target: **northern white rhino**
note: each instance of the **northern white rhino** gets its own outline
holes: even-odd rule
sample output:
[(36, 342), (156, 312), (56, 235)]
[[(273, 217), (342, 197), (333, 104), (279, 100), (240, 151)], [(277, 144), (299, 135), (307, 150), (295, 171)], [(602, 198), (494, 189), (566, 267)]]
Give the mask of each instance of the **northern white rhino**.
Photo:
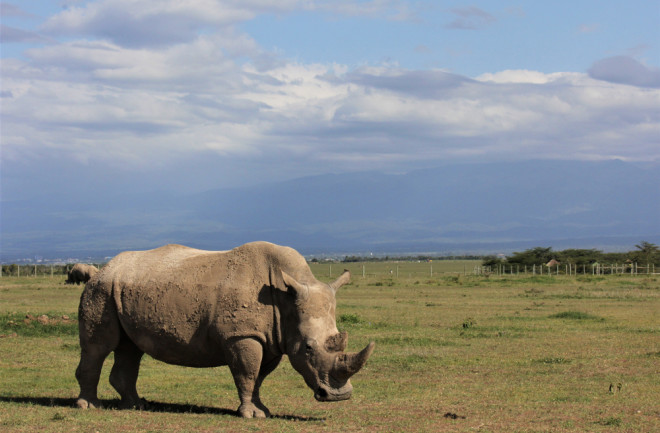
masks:
[(64, 282), (67, 284), (75, 284), (86, 283), (99, 271), (96, 267), (92, 265), (78, 263), (74, 265), (67, 275), (67, 280)]
[(114, 350), (114, 363), (110, 375), (110, 382), (120, 395), (122, 407), (144, 407), (144, 401), (138, 397), (136, 385), (141, 357), (146, 353), (162, 362), (191, 367), (210, 367), (229, 365), (241, 402), (238, 412), (243, 417), (266, 417), (271, 415), (260, 399), (259, 390), (263, 380), (286, 355), (319, 401), (335, 401), (349, 399), (353, 390), (348, 378), (361, 369), (374, 349), (372, 342), (359, 353), (345, 353), (348, 334), (338, 332), (335, 319), (335, 291), (351, 279), (347, 270), (334, 282), (326, 285), (315, 278), (303, 257), (293, 249), (264, 242), (254, 242), (226, 251), (205, 251), (178, 245), (169, 245), (149, 251), (124, 252), (115, 257), (86, 285), (80, 300), (79, 323), (81, 358), (76, 374), (80, 387), (79, 408), (98, 407), (97, 388), (103, 361)]

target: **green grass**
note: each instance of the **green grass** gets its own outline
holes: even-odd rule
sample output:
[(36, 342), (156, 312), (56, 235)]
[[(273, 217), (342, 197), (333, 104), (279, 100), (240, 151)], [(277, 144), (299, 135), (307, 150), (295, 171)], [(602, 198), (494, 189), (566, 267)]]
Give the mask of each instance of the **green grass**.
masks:
[(22, 337), (70, 336), (78, 336), (78, 330), (77, 315), (72, 313), (71, 315), (49, 312), (35, 316), (30, 314), (0, 313), (0, 335), (6, 335), (15, 334)]
[[(286, 359), (265, 381), (261, 397), (276, 417), (266, 420), (242, 420), (233, 415), (239, 400), (228, 368), (194, 369), (168, 365), (144, 356), (137, 390), (153, 405), (150, 411), (117, 410), (118, 397), (107, 381), (113, 357), (107, 359), (99, 386), (99, 396), (110, 409), (81, 411), (72, 407), (79, 390), (74, 375), (79, 353), (75, 319), (82, 286), (64, 286), (62, 278), (2, 278), (0, 288), (0, 432), (179, 432), (183, 431), (282, 432), (408, 432), (412, 431), (481, 432), (644, 432), (657, 431), (660, 424), (657, 397), (660, 392), (658, 361), (660, 354), (660, 282), (656, 276), (475, 276), (462, 273), (464, 264), (433, 262), (433, 276), (427, 263), (399, 265), (399, 277), (388, 273), (395, 263), (380, 263), (363, 277), (359, 263), (353, 271), (352, 282), (337, 293), (337, 327), (349, 332), (349, 350), (358, 350), (374, 340), (377, 348), (364, 369), (353, 378), (354, 393), (351, 400), (335, 403), (318, 403)], [(339, 275), (344, 266), (334, 264), (331, 277), (327, 264), (314, 269), (324, 282)], [(443, 264), (451, 271), (441, 273)]]

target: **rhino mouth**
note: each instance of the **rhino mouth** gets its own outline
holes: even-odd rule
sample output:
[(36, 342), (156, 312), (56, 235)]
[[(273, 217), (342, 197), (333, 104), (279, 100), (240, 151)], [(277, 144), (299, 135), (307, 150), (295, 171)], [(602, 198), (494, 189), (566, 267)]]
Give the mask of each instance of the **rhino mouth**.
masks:
[(346, 385), (338, 389), (329, 388), (323, 385), (318, 387), (314, 394), (315, 399), (320, 402), (341, 401), (350, 399), (352, 392), (352, 387), (350, 384), (346, 384)]

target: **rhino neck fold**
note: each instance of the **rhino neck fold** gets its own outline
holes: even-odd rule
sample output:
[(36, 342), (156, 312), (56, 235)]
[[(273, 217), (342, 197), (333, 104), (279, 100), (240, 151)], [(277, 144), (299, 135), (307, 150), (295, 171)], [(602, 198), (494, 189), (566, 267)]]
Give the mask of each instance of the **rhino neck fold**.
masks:
[(275, 292), (276, 288), (271, 288), (271, 295), (273, 307), (273, 340), (281, 355), (287, 354), (286, 350), (286, 346), (284, 343), (284, 338), (282, 334), (281, 315), (276, 301), (277, 299), (277, 295)]

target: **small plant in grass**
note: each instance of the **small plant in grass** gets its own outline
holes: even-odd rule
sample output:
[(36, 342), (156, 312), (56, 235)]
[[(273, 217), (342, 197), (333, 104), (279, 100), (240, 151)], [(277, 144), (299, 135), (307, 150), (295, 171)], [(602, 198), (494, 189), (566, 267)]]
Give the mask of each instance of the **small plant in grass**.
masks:
[(547, 357), (539, 359), (533, 361), (534, 363), (547, 364), (567, 364), (571, 362), (571, 361), (572, 360), (561, 357)]
[(620, 418), (616, 417), (608, 417), (599, 421), (599, 424), (606, 426), (619, 426), (622, 424), (622, 420)]
[(475, 324), (475, 323), (474, 319), (470, 318), (466, 318), (463, 322), (462, 324), (462, 328), (464, 329), (468, 329), (474, 326)]
[(347, 324), (354, 325), (358, 324), (363, 323), (363, 319), (358, 315), (354, 313), (346, 313), (340, 315), (337, 321), (341, 324)]
[(550, 318), (565, 319), (583, 321), (581, 320), (604, 321), (605, 319), (601, 317), (587, 313), (578, 311), (567, 311), (558, 313), (549, 316)]

